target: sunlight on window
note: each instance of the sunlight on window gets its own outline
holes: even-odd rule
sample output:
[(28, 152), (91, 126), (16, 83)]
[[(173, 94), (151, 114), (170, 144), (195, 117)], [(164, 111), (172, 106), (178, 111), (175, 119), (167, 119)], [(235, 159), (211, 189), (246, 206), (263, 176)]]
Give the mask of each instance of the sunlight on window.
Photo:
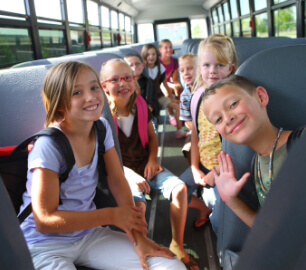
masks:
[(61, 12), (60, 1), (58, 0), (49, 1), (41, 0), (34, 0), (36, 12), (36, 14), (38, 17), (42, 17), (60, 20), (62, 19)]
[(11, 0), (7, 1), (4, 0), (0, 1), (0, 10), (17, 13), (24, 14), (25, 14), (25, 11), (24, 0)]

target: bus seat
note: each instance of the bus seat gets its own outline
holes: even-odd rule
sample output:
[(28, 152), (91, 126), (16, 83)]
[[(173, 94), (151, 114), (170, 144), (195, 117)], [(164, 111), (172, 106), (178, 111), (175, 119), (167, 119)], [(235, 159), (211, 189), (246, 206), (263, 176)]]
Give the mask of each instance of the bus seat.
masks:
[(265, 203), (258, 215), (253, 227), (245, 243), (239, 259), (235, 268), (237, 270), (255, 270), (259, 269), (264, 270), (276, 269), (281, 270), (299, 270), (305, 268), (306, 248), (306, 199), (305, 192), (306, 188), (305, 173), (304, 167), (306, 163), (306, 138), (305, 135), (289, 150), (288, 156), (276, 179), (274, 180), (273, 187), (267, 196)]
[[(240, 67), (236, 73), (246, 77), (256, 85), (260, 85), (266, 88), (270, 98), (267, 110), (272, 123), (277, 127), (282, 127), (285, 129), (293, 129), (306, 124), (306, 96), (305, 92), (306, 78), (304, 70), (306, 65), (306, 45), (295, 45), (269, 49), (259, 52), (245, 61)], [(226, 250), (237, 252), (241, 251), (245, 240), (249, 232), (249, 228), (222, 202), (220, 202), (220, 220), (218, 235), (218, 253), (223, 266)], [(249, 147), (241, 145), (236, 145), (223, 139), (222, 145), (224, 151), (230, 154), (235, 165), (236, 175), (238, 179), (247, 171), (250, 171), (251, 160), (254, 152)], [(251, 183), (247, 183), (240, 195), (249, 205), (255, 209), (259, 206), (256, 195), (251, 187)]]
[(126, 55), (130, 53), (139, 54), (137, 51), (132, 48), (129, 48), (125, 47), (126, 48), (119, 47), (119, 51), (121, 55), (119, 56), (123, 57), (127, 56)]
[(18, 220), (16, 217), (15, 211), (11, 203), (8, 195), (0, 175), (0, 210), (2, 217), (0, 220), (0, 261), (1, 269), (6, 270), (14, 269), (15, 270), (35, 270), (32, 262), (31, 256), (22, 232), (20, 229)]
[(252, 39), (251, 38), (249, 42), (235, 42), (236, 51), (237, 51), (238, 60), (238, 64), (240, 65), (247, 59), (256, 53), (263, 50), (276, 47), (286, 46), (300, 44), (306, 44), (306, 38), (296, 38), (298, 39), (282, 38), (270, 37), (268, 38), (256, 39)]

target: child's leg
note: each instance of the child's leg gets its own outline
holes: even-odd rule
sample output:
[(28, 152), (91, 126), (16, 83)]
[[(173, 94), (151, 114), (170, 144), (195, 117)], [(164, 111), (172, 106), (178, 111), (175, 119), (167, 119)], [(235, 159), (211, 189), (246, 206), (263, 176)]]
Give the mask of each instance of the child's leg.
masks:
[[(80, 265), (85, 265), (92, 268), (104, 270), (131, 270), (129, 269), (137, 270), (141, 270), (143, 269), (137, 254), (131, 242), (125, 233), (114, 231), (108, 228), (97, 228), (95, 232), (87, 240), (82, 251), (80, 258), (77, 263)], [(169, 259), (161, 257), (148, 257), (147, 260), (150, 270), (157, 270), (162, 269), (166, 270), (175, 269), (185, 269), (177, 259)]]
[(168, 108), (174, 109), (174, 116), (176, 120), (177, 124), (177, 130), (181, 130), (182, 128), (182, 124), (181, 120), (179, 120), (180, 111), (179, 104), (172, 101), (168, 104), (167, 108), (170, 107)]
[(171, 173), (171, 172), (164, 168), (164, 170), (153, 178), (150, 182), (152, 188), (159, 189), (165, 198), (171, 201), (170, 206), (170, 217), (172, 233), (172, 240), (169, 249), (176, 254), (179, 259), (186, 263), (190, 260), (189, 256), (183, 246), (184, 242), (184, 234), (185, 226), (187, 215), (187, 188), (185, 184), (176, 176)]

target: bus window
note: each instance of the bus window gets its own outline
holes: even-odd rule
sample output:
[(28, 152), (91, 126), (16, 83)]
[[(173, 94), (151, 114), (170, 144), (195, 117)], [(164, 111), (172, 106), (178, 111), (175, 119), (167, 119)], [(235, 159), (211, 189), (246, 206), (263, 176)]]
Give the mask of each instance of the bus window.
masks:
[(236, 0), (230, 0), (230, 4), (231, 10), (232, 19), (234, 19), (238, 17), (237, 4)]
[(245, 15), (250, 13), (249, 1), (239, 1), (240, 5), (241, 16)]
[(150, 23), (146, 23), (144, 24), (138, 24), (138, 42), (141, 43), (149, 43), (154, 42), (154, 38), (153, 25)]
[(157, 29), (156, 27), (157, 33), (157, 40), (169, 39), (174, 44), (172, 45), (178, 44), (182, 44), (185, 39), (188, 39), (188, 30), (187, 23), (185, 22), (179, 22), (177, 23), (171, 23), (157, 24)]
[(268, 22), (267, 13), (263, 13), (255, 16), (256, 34), (257, 37), (268, 37)]
[(238, 22), (237, 20), (233, 22), (233, 36), (235, 37), (239, 37), (240, 35), (239, 24), (239, 20)]
[(257, 11), (263, 9), (267, 7), (267, 1), (265, 0), (256, 0), (255, 2), (254, 0), (254, 5), (255, 11)]
[(101, 6), (101, 23), (102, 27), (106, 28), (110, 28), (110, 22), (109, 9), (107, 7), (103, 6)]
[(67, 54), (67, 50), (66, 41), (64, 37), (64, 32), (60, 30), (39, 30), (39, 35), (41, 46), (41, 47), (43, 58), (48, 58), (53, 57), (62, 56)]
[(247, 18), (241, 19), (242, 31), (242, 36), (245, 37), (250, 37), (252, 36), (251, 31), (250, 23), (250, 19), (248, 16)]
[(73, 31), (70, 31), (70, 34), (72, 46), (72, 53), (77, 53), (84, 52), (85, 50), (84, 35), (84, 31), (75, 30), (71, 30)]
[(98, 8), (98, 4), (90, 0), (87, 0), (87, 10), (88, 22), (90, 25), (94, 25), (98, 26), (99, 24)]
[(67, 6), (68, 18), (69, 22), (72, 22), (82, 24), (84, 23), (83, 13), (82, 0), (66, 0)]
[(37, 17), (41, 17), (53, 19), (60, 20), (62, 19), (61, 12), (60, 0), (49, 1), (41, 0), (34, 0), (36, 13)]
[(25, 14), (25, 9), (24, 0), (12, 0), (8, 1), (1, 1), (0, 4), (0, 10), (5, 11), (12, 12), (16, 13)]
[(207, 28), (207, 24), (205, 19), (192, 19), (190, 20), (191, 26), (191, 37), (194, 38), (206, 38), (208, 35)]
[(90, 31), (90, 36), (91, 40), (89, 45), (89, 49), (92, 50), (96, 50), (101, 49), (102, 45), (101, 43), (100, 32), (98, 31)]
[(291, 7), (280, 9), (278, 9), (274, 11), (274, 24), (275, 36), (282, 37), (287, 37), (296, 38), (297, 34), (296, 33), (296, 6), (289, 6)]
[(34, 55), (32, 46), (32, 42), (29, 34), (28, 29), (6, 28), (0, 28), (0, 68), (10, 64), (15, 64), (20, 62), (29, 61), (34, 59)]

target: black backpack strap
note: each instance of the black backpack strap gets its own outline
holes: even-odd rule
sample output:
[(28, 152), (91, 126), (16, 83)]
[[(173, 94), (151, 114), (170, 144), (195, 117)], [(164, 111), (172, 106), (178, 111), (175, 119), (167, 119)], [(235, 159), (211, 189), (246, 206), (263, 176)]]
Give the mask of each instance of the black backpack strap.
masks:
[[(37, 138), (41, 136), (48, 136), (52, 137), (52, 138), (55, 143), (56, 147), (63, 157), (66, 163), (66, 169), (64, 173), (59, 176), (60, 184), (64, 182), (68, 177), (71, 170), (75, 163), (75, 158), (71, 146), (67, 137), (59, 129), (51, 127), (52, 128), (47, 128), (40, 131), (30, 137), (24, 141), (18, 146), (14, 150), (12, 154), (22, 151), (28, 151), (27, 148), (28, 145)], [(32, 211), (31, 202), (18, 216), (19, 223), (22, 223), (29, 215)], [(60, 202), (61, 204), (61, 199)]]
[(109, 207), (113, 207), (117, 206), (115, 199), (110, 191), (107, 180), (107, 173), (106, 171), (104, 159), (105, 147), (104, 143), (106, 134), (106, 128), (103, 123), (99, 120), (94, 122), (94, 125), (96, 129), (98, 138), (98, 163), (99, 179), (98, 184), (96, 190), (96, 194), (94, 200), (95, 204), (97, 208)]
[(289, 150), (292, 146), (296, 140), (300, 138), (306, 126), (302, 126), (292, 131), (292, 132), (289, 136), (287, 142), (287, 151), (289, 151)]

